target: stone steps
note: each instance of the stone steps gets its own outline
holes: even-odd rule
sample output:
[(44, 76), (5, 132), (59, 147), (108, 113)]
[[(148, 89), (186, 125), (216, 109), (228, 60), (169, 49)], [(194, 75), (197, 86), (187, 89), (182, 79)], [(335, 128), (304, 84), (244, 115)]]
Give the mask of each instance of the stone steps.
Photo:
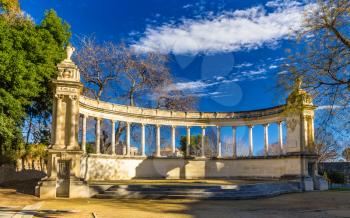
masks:
[(269, 183), (246, 184), (240, 185), (180, 185), (133, 185), (115, 185), (101, 193), (94, 196), (94, 198), (109, 199), (186, 199), (249, 199), (276, 196), (282, 194), (296, 192), (300, 192), (299, 183), (297, 182), (273, 182)]

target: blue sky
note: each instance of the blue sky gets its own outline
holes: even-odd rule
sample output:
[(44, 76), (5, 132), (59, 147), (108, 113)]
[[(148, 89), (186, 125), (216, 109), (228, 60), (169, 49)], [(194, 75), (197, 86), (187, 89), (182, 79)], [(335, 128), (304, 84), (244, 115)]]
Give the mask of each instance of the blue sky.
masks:
[[(36, 22), (40, 22), (46, 9), (54, 8), (59, 15), (71, 25), (73, 34), (72, 42), (76, 41), (79, 36), (94, 34), (98, 40), (124, 41), (130, 44), (149, 49), (157, 49), (157, 45), (164, 53), (170, 53), (171, 61), (169, 65), (180, 86), (200, 97), (199, 109), (205, 111), (220, 110), (218, 111), (248, 110), (273, 106), (283, 101), (283, 97), (276, 95), (273, 91), (277, 74), (283, 72), (279, 67), (286, 55), (285, 49), (294, 47), (294, 41), (287, 31), (280, 28), (286, 25), (289, 29), (297, 22), (291, 18), (278, 24), (272, 16), (287, 18), (290, 7), (295, 11), (302, 10), (302, 6), (295, 6), (291, 3), (287, 4), (282, 1), (233, 0), (219, 1), (193, 1), (177, 0), (163, 1), (157, 0), (143, 1), (139, 0), (123, 1), (98, 1), (86, 0), (74, 1), (62, 0), (58, 1), (36, 0), (30, 1), (21, 1), (22, 8), (33, 17)], [(189, 33), (182, 38), (175, 35), (176, 30), (198, 28), (197, 34)], [(219, 35), (238, 39), (222, 39), (218, 43), (208, 39)], [(213, 34), (210, 28), (218, 23), (222, 26), (215, 29), (219, 31)], [(259, 23), (250, 27), (244, 20)], [(186, 38), (192, 39), (194, 43), (186, 42)], [(236, 15), (240, 13), (251, 13), (246, 15)], [(248, 28), (238, 27), (246, 24)], [(171, 39), (172, 35), (180, 40)], [(156, 41), (156, 45), (152, 45), (152, 40)], [(286, 14), (281, 17), (277, 13)], [(220, 23), (220, 19), (228, 20)], [(271, 27), (277, 23), (278, 27)], [(200, 26), (204, 22), (208, 23)], [(257, 12), (253, 10), (261, 10)], [(213, 45), (205, 47), (209, 44)]]
[(247, 0), (219, 0), (215, 1), (201, 0), (196, 1), (180, 0), (130, 0), (126, 1), (88, 0), (73, 1), (65, 0), (56, 1), (52, 0), (29, 0), (21, 2), (21, 8), (38, 22), (42, 19), (45, 10), (52, 8), (65, 20), (71, 25), (73, 34), (73, 45), (79, 36), (94, 34), (99, 41), (110, 40), (117, 42), (122, 41), (142, 51), (152, 51), (156, 50), (170, 55), (170, 61), (169, 66), (176, 79), (175, 87), (200, 97), (199, 110), (204, 111), (232, 111), (249, 110), (270, 107), (284, 102), (285, 95), (276, 93), (272, 90), (275, 86), (277, 75), (285, 72), (279, 67), (283, 62), (287, 54), (284, 50), (296, 47), (293, 35), (293, 30), (299, 30), (303, 11), (308, 4), (302, 2), (277, 0), (271, 1)]

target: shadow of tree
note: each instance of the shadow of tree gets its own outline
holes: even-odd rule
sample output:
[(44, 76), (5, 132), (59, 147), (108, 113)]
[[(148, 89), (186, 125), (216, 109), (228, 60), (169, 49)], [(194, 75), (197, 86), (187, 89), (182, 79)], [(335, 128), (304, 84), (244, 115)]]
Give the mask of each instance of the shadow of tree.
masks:
[(37, 179), (33, 179), (21, 181), (13, 181), (0, 184), (0, 187), (7, 188), (15, 189), (16, 191), (16, 192), (25, 194), (34, 195), (35, 193), (35, 186), (37, 185), (40, 180), (38, 177)]
[(75, 213), (75, 211), (69, 210), (36, 210), (16, 209), (9, 207), (4, 207), (0, 206), (0, 213), (2, 212), (24, 216), (29, 215), (37, 217), (48, 217), (46, 218), (53, 217), (62, 216)]

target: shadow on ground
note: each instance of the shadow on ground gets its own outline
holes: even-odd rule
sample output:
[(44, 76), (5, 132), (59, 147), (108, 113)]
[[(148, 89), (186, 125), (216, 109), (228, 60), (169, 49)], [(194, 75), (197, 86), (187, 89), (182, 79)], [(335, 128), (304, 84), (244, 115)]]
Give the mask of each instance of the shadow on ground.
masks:
[(39, 179), (29, 179), (31, 180), (19, 181), (13, 181), (0, 184), (0, 188), (3, 188), (14, 189), (19, 193), (31, 195), (35, 195), (35, 186), (39, 183), (37, 182), (41, 180)]
[(12, 207), (1, 207), (0, 205), (0, 215), (1, 213), (10, 214), (14, 214), (24, 216), (29, 215), (37, 217), (53, 217), (64, 216), (70, 214), (72, 214), (76, 211), (64, 210), (33, 210), (19, 209), (15, 209)]

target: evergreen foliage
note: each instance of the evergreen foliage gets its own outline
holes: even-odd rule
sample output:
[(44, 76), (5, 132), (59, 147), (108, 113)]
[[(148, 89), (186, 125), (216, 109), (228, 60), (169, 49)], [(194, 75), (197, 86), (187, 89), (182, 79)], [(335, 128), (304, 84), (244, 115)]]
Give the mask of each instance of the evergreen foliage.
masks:
[[(0, 149), (0, 164), (19, 158), (14, 154), (21, 154), (20, 150), (24, 147), (24, 142), (22, 134), (22, 128), (26, 120), (30, 118), (32, 123), (34, 118), (41, 122), (46, 123), (50, 117), (52, 93), (50, 82), (56, 75), (56, 64), (66, 57), (64, 48), (68, 42), (71, 34), (69, 25), (63, 22), (52, 9), (46, 13), (42, 22), (37, 25), (29, 18), (19, 14), (11, 13), (4, 13), (0, 14)], [(5, 6), (2, 0), (0, 7)], [(8, 11), (4, 7), (3, 11)]]

